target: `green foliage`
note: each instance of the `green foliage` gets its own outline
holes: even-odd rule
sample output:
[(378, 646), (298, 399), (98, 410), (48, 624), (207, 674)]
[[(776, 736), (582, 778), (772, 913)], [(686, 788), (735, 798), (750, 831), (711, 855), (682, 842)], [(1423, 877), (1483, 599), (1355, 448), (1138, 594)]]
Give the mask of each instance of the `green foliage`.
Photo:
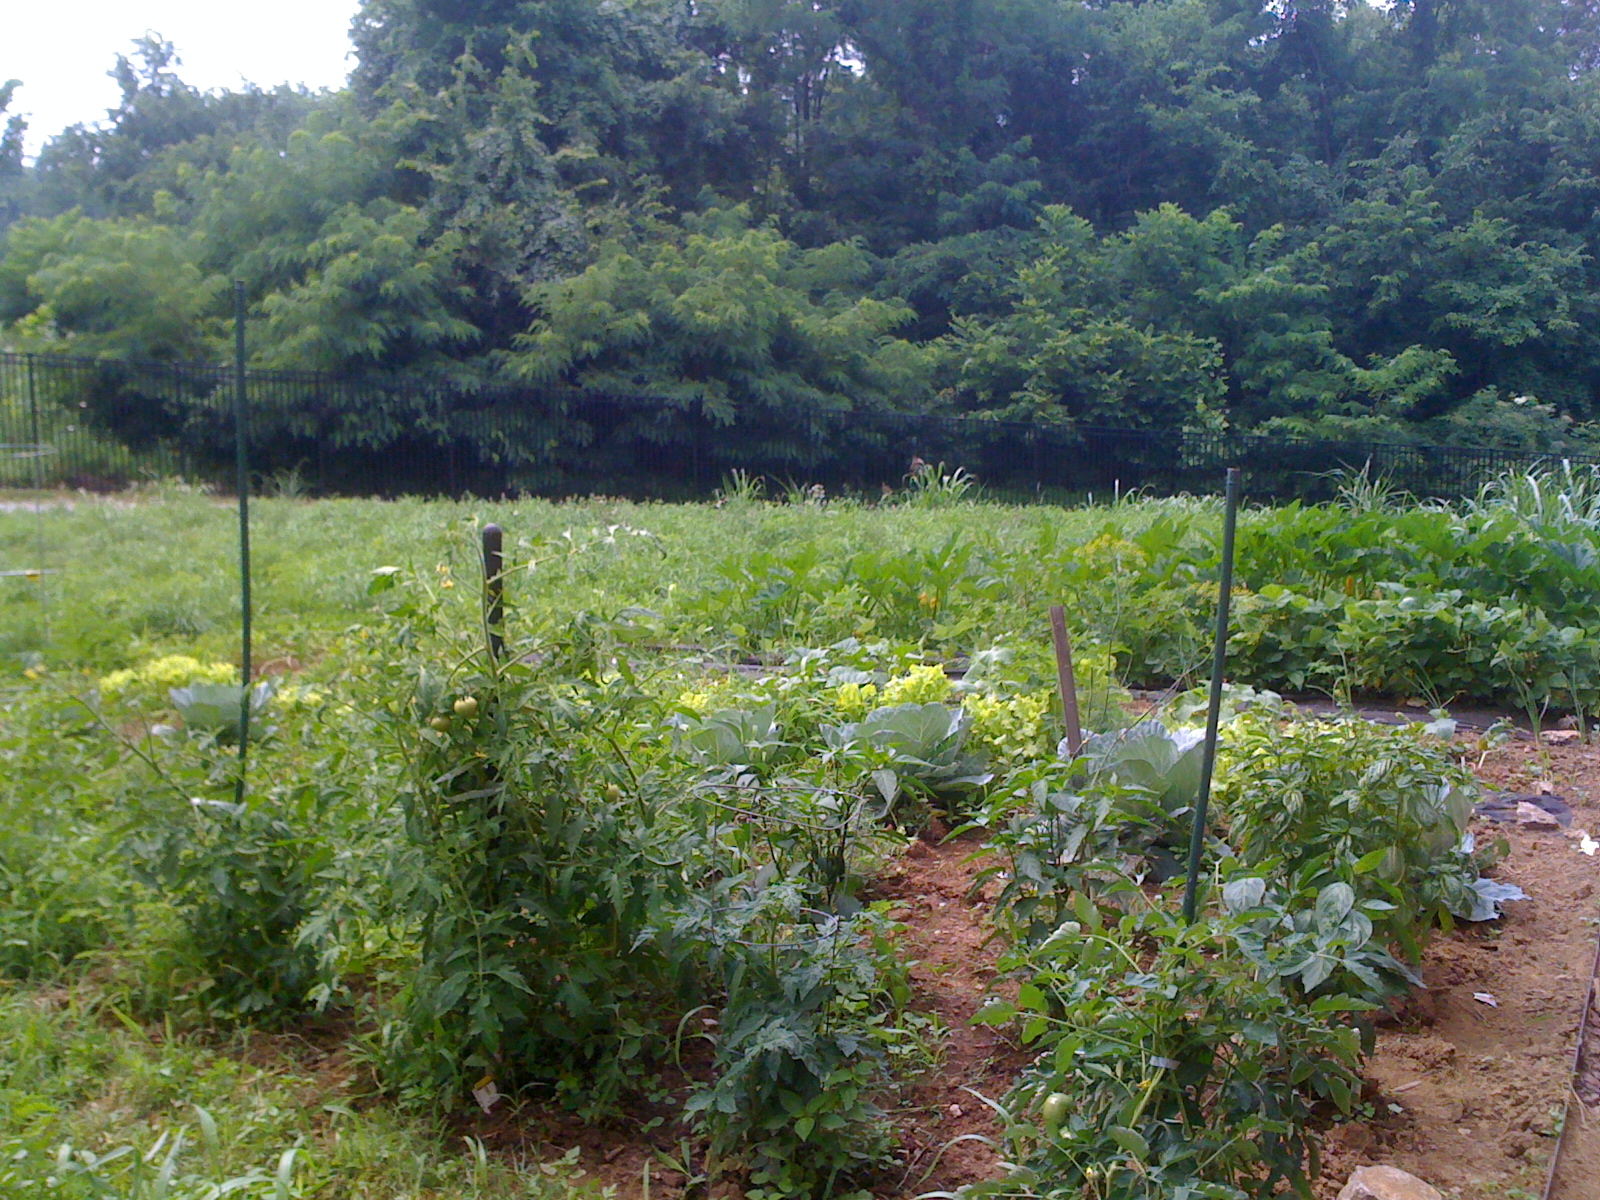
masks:
[(541, 315), (509, 361), (514, 372), (528, 379), (573, 383), (602, 393), (650, 395), (701, 408), (726, 424), (743, 408), (787, 408), (790, 412), (894, 403), (917, 395), (922, 355), (911, 345), (888, 336), (911, 316), (907, 308), (859, 294), (872, 260), (861, 248), (845, 244), (804, 251), (770, 228), (748, 227), (749, 213), (743, 210), (715, 211), (689, 222), (683, 235), (663, 227), (643, 245), (605, 244), (598, 261), (575, 278), (540, 285), (527, 298)]
[(1441, 507), (1347, 513), (1341, 506), (1285, 507), (1247, 522), (1240, 544), (1241, 581), (1254, 591), (1239, 597), (1231, 654), (1240, 671), (1269, 687), (1419, 694), (1446, 704), (1456, 697), (1514, 702), (1536, 713), (1550, 706), (1588, 709), (1596, 703), (1597, 670), (1591, 628), (1574, 598), (1596, 570), (1594, 534), (1577, 514), (1586, 490), (1580, 480), (1564, 493), (1556, 476), (1508, 480), (1506, 501), (1486, 498), (1463, 514)]
[(103, 992), (81, 985), (44, 994), (8, 994), (0, 1004), (0, 1187), (17, 1196), (53, 1195), (82, 1200), (216, 1200), (225, 1195), (306, 1197), (353, 1191), (397, 1196), (420, 1185), (449, 1200), (519, 1200), (601, 1194), (568, 1154), (513, 1162), (449, 1145), (436, 1127), (372, 1104), (363, 1084), (340, 1073), (316, 1072), (280, 1048), (301, 1039), (256, 1038), (249, 1062), (240, 1060), (237, 1046), (208, 1029), (191, 1035), (174, 1023), (145, 1030)]
[[(261, 712), (244, 806), (235, 804), (234, 750), (193, 721), (177, 730), (170, 687), (227, 677), (233, 603), (230, 512), (203, 495), (171, 487), (40, 514), (56, 554), (50, 643), (32, 642), (40, 605), (32, 592), (1, 592), (0, 963), (19, 994), (0, 1008), (0, 1156), (17, 1179), (39, 1179), (65, 1141), (75, 1164), (131, 1191), (134, 1147), (153, 1181), (186, 1125), (170, 1191), (266, 1174), (297, 1144), (293, 1188), (473, 1196), (561, 1191), (502, 1160), (444, 1149), (417, 1111), (455, 1109), (486, 1075), (514, 1102), (558, 1103), (596, 1115), (679, 1099), (686, 1171), (769, 1196), (828, 1196), (881, 1186), (903, 1072), (930, 1057), (895, 920), (868, 887), (901, 846), (895, 805), (931, 794), (988, 830), (997, 933), (1018, 986), (1015, 1021), (1041, 1057), (1007, 1100), (1011, 1192), (1118, 1194), (1261, 1195), (1274, 1171), (1290, 1187), (1323, 1122), (1345, 1108), (1362, 1009), (1408, 986), (1417, 945), (1482, 897), (1461, 825), (1470, 794), (1446, 747), (1426, 732), (1339, 722), (1291, 724), (1259, 693), (1233, 692), (1197, 927), (1183, 927), (1169, 875), (1189, 789), (1184, 745), (1152, 726), (1116, 738), (1119, 678), (1182, 660), (1215, 600), (1216, 504), (1135, 499), (1073, 513), (1040, 507), (729, 503), (720, 509), (520, 500), (494, 506), (265, 499), (257, 509), (262, 648), (290, 672)], [(1378, 585), (1448, 578), (1470, 606), (1582, 616), (1560, 581), (1589, 568), (1593, 481), (1579, 474), (1511, 480), (1467, 511), (1420, 509), (1378, 489), (1351, 489), (1339, 505), (1245, 514), (1240, 607), (1268, 594), (1259, 578), (1419, 624)], [(353, 1046), (399, 1105), (341, 1082), (336, 1096), (217, 1104), (228, 1047), (294, 1044), (249, 1030), (287, 1024)], [(1074, 763), (1059, 758), (1045, 608), (1057, 601), (1071, 614), (1093, 747)], [(491, 516), (507, 529), (508, 653), (488, 658), (472, 531)], [(1306, 617), (1276, 633), (1278, 652), (1341, 662), (1345, 624)], [(0, 514), (0, 548), (17, 560), (38, 534), (34, 513)], [(217, 1113), (223, 1151), (207, 1158), (187, 1104)], [(1051, 1132), (1035, 1116), (1058, 1090), (1072, 1101)], [(1160, 716), (1168, 731), (1196, 718), (1192, 694)], [(98, 688), (101, 722), (72, 696)], [(872, 641), (867, 621), (910, 633)]]
[(1122, 788), (1135, 788), (1149, 795), (1169, 815), (1194, 806), (1199, 796), (1204, 735), (1198, 730), (1187, 729), (1170, 730), (1158, 720), (1148, 720), (1116, 733), (1094, 735), (1085, 741), (1083, 752), (1093, 773), (1103, 776)]
[(7, 833), (0, 841), (0, 971), (9, 979), (50, 979), (64, 974), (71, 963), (117, 942), (127, 926), (130, 891), (106, 856), (110, 843), (101, 815), (94, 811), (95, 780), (107, 770), (106, 756), (88, 735), (93, 725), (81, 709), (56, 697), (9, 690), (0, 696), (0, 762), (9, 785), (2, 791)]
[(1231, 725), (1215, 796), (1230, 839), (1241, 861), (1252, 866), (1269, 861), (1303, 887), (1321, 888), (1336, 882), (1351, 886), (1355, 897), (1392, 906), (1376, 919), (1381, 936), (1415, 955), (1418, 937), (1436, 923), (1447, 927), (1474, 914), (1478, 866), (1463, 841), (1476, 793), (1474, 781), (1422, 725), (1390, 729), (1358, 720), (1283, 723), (1274, 718), (1245, 715)]
[(302, 282), (270, 296), (263, 303), (267, 349), (259, 358), (263, 365), (303, 367), (342, 371), (365, 367), (425, 367), (440, 351), (476, 340), (476, 328), (452, 313), (448, 261), (452, 248), (449, 243), (422, 244), (426, 223), (421, 213), (403, 208), (379, 216), (348, 210), (330, 219), (321, 236), (303, 249), (307, 270)]
[(1172, 889), (1161, 889), (1163, 807), (1187, 796), (1182, 742), (1161, 726), (1120, 742), (1104, 739), (1078, 762), (1031, 763), (1012, 771), (979, 819), (1000, 859), (975, 881), (1000, 880), (996, 925), (1012, 946), (999, 965), (1021, 980), (1015, 1000), (992, 1001), (978, 1019), (1015, 1028), (1039, 1056), (1000, 1106), (1013, 1165), (1005, 1179), (978, 1186), (978, 1194), (1144, 1198), (1309, 1196), (1319, 1169), (1319, 1125), (1329, 1117), (1352, 1115), (1360, 1093), (1359, 1063), (1371, 1033), (1356, 1017), (1421, 982), (1410, 966), (1432, 926), (1475, 914), (1478, 867), (1463, 836), (1475, 793), (1469, 775), (1420, 727), (1393, 729), (1358, 721), (1285, 721), (1279, 708), (1240, 712), (1237, 705), (1225, 729), (1216, 811), (1223, 842), (1209, 842), (1203, 875), (1217, 883), (1193, 924), (1179, 915)]
[(864, 1178), (887, 1164), (892, 1142), (885, 1114), (873, 1098), (883, 1087), (888, 1048), (896, 1032), (885, 1025), (883, 1014), (905, 1005), (910, 997), (907, 979), (881, 913), (866, 911), (849, 918), (807, 913), (801, 889), (747, 882), (743, 898), (719, 888), (685, 931), (704, 942), (727, 996), (716, 1021), (716, 1076), (689, 1099), (685, 1112), (709, 1138), (709, 1169), (713, 1175), (731, 1167), (747, 1172), (754, 1193), (770, 1197), (838, 1194), (839, 1182)]
[(888, 1149), (884, 1117), (873, 1098), (889, 1084), (890, 1047), (902, 1036), (887, 1018), (910, 998), (885, 919), (856, 901), (863, 852), (885, 803), (863, 785), (869, 765), (839, 746), (826, 756), (804, 757), (805, 726), (786, 731), (775, 705), (672, 714), (674, 737), (661, 740), (662, 707), (642, 689), (623, 648), (640, 627), (581, 616), (501, 660), (474, 646), (425, 588), (392, 572), (374, 575), (373, 591), (388, 601), (388, 620), (420, 649), (455, 644), (459, 666), (448, 676), (429, 664), (436, 651), (382, 669), (398, 696), (383, 716), (408, 769), (399, 798), (406, 839), (392, 860), (390, 886), (420, 944), (382, 1051), (387, 1077), (405, 1095), (448, 1107), (486, 1076), (504, 1087), (545, 1085), (590, 1113), (605, 1112), (641, 1086), (700, 1013), (715, 1010), (712, 1075), (692, 1095), (684, 1117), (707, 1138), (709, 1175), (739, 1174), (767, 1196), (831, 1195), (881, 1166)]
[[(1005, 1100), (1006, 1131), (1019, 1165), (1005, 1181), (979, 1186), (978, 1193), (1120, 1198), (1274, 1196), (1284, 1184), (1306, 1197), (1318, 1169), (1317, 1140), (1311, 1128), (1321, 1107), (1349, 1116), (1359, 1095), (1360, 1036), (1342, 1017), (1364, 1003), (1342, 995), (1307, 1001), (1292, 983), (1297, 952), (1292, 939), (1261, 938), (1253, 926), (1289, 920), (1283, 909), (1209, 918), (1191, 926), (1175, 914), (1144, 903), (1130, 881), (1102, 888), (1104, 900), (1126, 899), (1130, 913), (1078, 899), (1075, 920), (1062, 924), (1046, 941), (1011, 954), (1001, 965), (1025, 973), (1017, 1002), (991, 1003), (979, 1016), (991, 1023), (1021, 1022), (1023, 1040), (1039, 1050), (1039, 1058)], [(1069, 1115), (1054, 1129), (1035, 1115), (1054, 1092), (1067, 1094)]]
[(332, 848), (314, 833), (327, 808), (325, 796), (309, 784), (239, 801), (212, 797), (228, 791), (229, 763), (214, 760), (195, 764), (180, 777), (191, 788), (202, 787), (213, 796), (174, 793), (170, 777), (149, 793), (135, 798), (125, 840), (137, 874), (171, 904), (180, 916), (186, 936), (176, 949), (180, 964), (197, 976), (189, 994), (217, 1016), (273, 1019), (304, 1010), (319, 979), (316, 949), (301, 938), (319, 898), (319, 875), (331, 864)]
[(75, 210), (53, 219), (32, 218), (6, 231), (6, 256), (0, 268), (0, 319), (15, 321), (14, 338), (25, 348), (159, 360), (206, 359), (218, 350), (221, 327), (214, 317), (224, 280), (201, 269), (193, 239), (181, 230), (144, 219), (92, 220)]
[(808, 414), (860, 404), (1146, 427), (1258, 428), (1306, 434), (1573, 449), (1596, 444), (1593, 234), (1596, 14), (1562, 0), (1465, 0), (1447, 5), (1238, 5), (1176, 0), (1066, 7), (1049, 0), (776, 3), (564, 0), (518, 4), (366, 0), (352, 30), (357, 62), (350, 89), (315, 95), (285, 87), (204, 93), (179, 78), (176, 48), (149, 34), (114, 66), (121, 97), (104, 124), (52, 131), (36, 163), (23, 162), (20, 117), (0, 137), (0, 321), (7, 344), (173, 359), (216, 355), (227, 302), (217, 281), (241, 277), (266, 328), (253, 347), (263, 364), (387, 378), (399, 370), (472, 388), (520, 379), (656, 397), (710, 411), (735, 430), (741, 410), (776, 410), (795, 420), (794, 457), (804, 460)]
[(970, 715), (962, 708), (951, 708), (941, 703), (918, 704), (912, 703), (875, 708), (863, 721), (824, 730), (830, 748), (838, 754), (862, 753), (873, 766), (878, 787), (892, 803), (902, 784), (935, 795), (959, 793), (980, 787), (992, 778), (981, 757), (964, 755), (971, 723)]
[[(453, 1102), (477, 1077), (499, 1073), (508, 1084), (537, 1077), (586, 1094), (597, 1108), (614, 1100), (651, 1030), (641, 1022), (677, 984), (671, 948), (652, 942), (674, 897), (689, 883), (658, 865), (679, 856), (673, 829), (657, 819), (667, 796), (659, 781), (637, 776), (610, 739), (642, 699), (626, 677), (605, 682), (596, 670), (603, 628), (579, 624), (566, 639), (546, 646), (552, 661), (540, 669), (481, 660), (453, 678), (423, 668), (385, 714), (410, 776), (400, 796), (408, 842), (395, 864), (395, 892), (420, 925), (423, 955), (402, 999), (405, 1020), (388, 1052), (397, 1084), (424, 1097)], [(454, 714), (452, 703), (463, 696), (476, 700), (473, 716)], [(400, 605), (397, 619), (429, 620), (427, 610)]]

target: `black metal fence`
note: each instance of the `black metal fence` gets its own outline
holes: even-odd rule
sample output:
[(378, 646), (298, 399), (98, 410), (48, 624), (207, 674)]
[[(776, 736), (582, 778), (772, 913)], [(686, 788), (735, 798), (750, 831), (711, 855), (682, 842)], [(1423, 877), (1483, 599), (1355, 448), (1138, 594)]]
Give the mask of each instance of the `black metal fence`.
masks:
[[(602, 395), (533, 386), (464, 387), (406, 379), (350, 381), (311, 373), (251, 372), (248, 377), (253, 468), (271, 487), (322, 494), (541, 494), (687, 498), (707, 495), (737, 469), (770, 480), (769, 489), (793, 483), (876, 495), (883, 486), (900, 487), (915, 460), (964, 467), (991, 493), (1011, 497), (1061, 498), (1142, 489), (1161, 494), (1215, 491), (1227, 466), (1242, 467), (1252, 497), (1320, 499), (1336, 491), (1341, 473), (1365, 469), (1418, 496), (1457, 498), (1503, 471), (1562, 462), (1600, 466), (1600, 458), (1475, 448), (1289, 440), (1247, 435), (1091, 428), (872, 411), (743, 409), (728, 423), (667, 399)], [(232, 448), (232, 372), (223, 368), (0, 353), (0, 486), (60, 485), (101, 489), (172, 476), (221, 483), (230, 479)]]

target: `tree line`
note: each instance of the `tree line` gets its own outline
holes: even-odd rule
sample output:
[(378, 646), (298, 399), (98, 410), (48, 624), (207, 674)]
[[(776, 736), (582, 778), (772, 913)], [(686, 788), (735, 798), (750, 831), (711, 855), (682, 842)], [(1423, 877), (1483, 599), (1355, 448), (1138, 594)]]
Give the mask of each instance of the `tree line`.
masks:
[(351, 29), (357, 64), (346, 89), (201, 91), (183, 82), (175, 48), (150, 35), (114, 64), (122, 99), (103, 122), (60, 130), (27, 162), (17, 116), (0, 136), (0, 348), (183, 362), (227, 355), (232, 279), (248, 288), (253, 364), (468, 389), (519, 382), (655, 397), (729, 422), (802, 410), (893, 409), (1128, 427), (1223, 429), (1577, 450), (1600, 444), (1600, 261), (1600, 0), (825, 0), (365, 0)]

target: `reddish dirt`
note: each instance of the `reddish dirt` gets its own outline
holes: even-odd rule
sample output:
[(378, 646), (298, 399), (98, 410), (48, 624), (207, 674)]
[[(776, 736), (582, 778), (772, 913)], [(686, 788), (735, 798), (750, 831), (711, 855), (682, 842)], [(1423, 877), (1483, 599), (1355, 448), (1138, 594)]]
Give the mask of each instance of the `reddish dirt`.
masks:
[[(1338, 1127), (1329, 1136), (1318, 1200), (1330, 1200), (1356, 1166), (1385, 1163), (1413, 1172), (1454, 1200), (1498, 1200), (1541, 1195), (1572, 1079), (1573, 1052), (1593, 963), (1600, 904), (1600, 860), (1579, 853), (1575, 840), (1558, 831), (1537, 832), (1475, 822), (1479, 839), (1505, 834), (1512, 849), (1493, 874), (1521, 886), (1533, 899), (1509, 905), (1503, 920), (1434, 939), (1421, 970), (1429, 990), (1411, 1008), (1405, 1023), (1384, 1029), (1366, 1069), (1374, 1119)], [(1524, 739), (1491, 754), (1478, 770), (1488, 786), (1526, 794), (1547, 785), (1572, 805), (1575, 827), (1600, 833), (1600, 746), (1537, 746)], [(1554, 1198), (1588, 1200), (1600, 1195), (1600, 1109), (1575, 1102)], [(1494, 1007), (1474, 997), (1480, 993), (1494, 997)]]
[(947, 1190), (994, 1177), (999, 1168), (997, 1119), (982, 1098), (999, 1100), (1032, 1057), (998, 1029), (969, 1023), (987, 998), (996, 991), (995, 949), (985, 919), (990, 903), (971, 894), (973, 877), (983, 865), (972, 861), (983, 839), (975, 835), (938, 846), (919, 840), (874, 889), (876, 896), (901, 902), (891, 915), (907, 925), (906, 952), (916, 963), (911, 973), (918, 992), (916, 1007), (939, 1015), (947, 1031), (942, 1062), (911, 1090), (910, 1103), (897, 1113), (906, 1170), (898, 1188), (886, 1194), (914, 1195), (930, 1190)]

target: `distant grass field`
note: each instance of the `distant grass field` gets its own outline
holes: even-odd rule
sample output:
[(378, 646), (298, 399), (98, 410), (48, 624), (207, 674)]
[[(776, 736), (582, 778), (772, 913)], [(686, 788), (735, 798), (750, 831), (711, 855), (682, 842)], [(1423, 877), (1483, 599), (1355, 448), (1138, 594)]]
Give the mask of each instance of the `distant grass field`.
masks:
[[(373, 609), (366, 590), (374, 568), (390, 565), (449, 570), (457, 581), (476, 578), (476, 530), (491, 520), (505, 528), (508, 561), (521, 567), (510, 588), (533, 620), (549, 614), (643, 606), (661, 614), (674, 635), (718, 634), (690, 602), (720, 580), (718, 567), (813, 550), (819, 576), (866, 552), (889, 557), (938, 548), (952, 537), (1028, 562), (1029, 547), (1086, 540), (1110, 511), (986, 505), (918, 509), (734, 503), (726, 506), (647, 504), (600, 500), (565, 503), (266, 499), (251, 505), (257, 659), (314, 658), (343, 629)], [(108, 670), (172, 651), (226, 658), (236, 654), (238, 619), (237, 517), (232, 502), (172, 487), (119, 496), (53, 495), (42, 518), (18, 508), (0, 512), (0, 570), (36, 566), (41, 526), (49, 574), (38, 583), (14, 577), (0, 582), (0, 669), (14, 670), (37, 654), (55, 665)], [(1118, 524), (1145, 524), (1153, 513), (1129, 507)], [(1035, 611), (1046, 597), (1028, 597), (1023, 580), (1014, 595)], [(13, 506), (33, 502), (14, 492)]]

